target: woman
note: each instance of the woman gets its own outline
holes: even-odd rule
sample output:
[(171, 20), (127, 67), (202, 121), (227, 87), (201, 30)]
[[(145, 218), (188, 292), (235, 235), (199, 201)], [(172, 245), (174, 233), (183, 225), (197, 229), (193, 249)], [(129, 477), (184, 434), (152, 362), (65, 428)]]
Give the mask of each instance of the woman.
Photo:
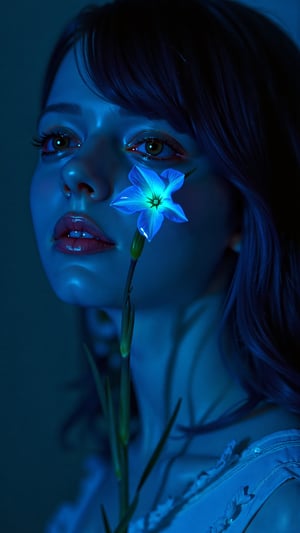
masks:
[[(131, 372), (141, 427), (130, 448), (131, 494), (179, 398), (183, 398), (176, 424), (144, 488), (129, 531), (229, 531), (254, 533), (268, 530), (293, 533), (299, 530), (300, 431), (299, 426), (300, 400), (300, 299), (298, 213), (300, 153), (299, 50), (283, 32), (263, 16), (235, 2), (215, 0), (153, 0), (145, 4), (137, 0), (118, 0), (103, 6), (83, 10), (66, 27), (53, 52), (46, 72), (36, 144), (41, 151), (31, 188), (32, 215), (41, 258), (50, 283), (60, 299), (88, 310), (104, 310), (120, 335), (123, 290), (128, 269), (130, 244), (136, 227), (136, 216), (128, 216), (118, 209), (124, 189), (128, 190), (128, 174), (134, 183), (153, 170), (160, 176), (168, 169), (188, 176), (172, 196), (172, 208), (183, 217), (174, 222), (169, 212), (163, 225), (145, 246), (134, 276), (132, 296), (136, 311), (131, 360)], [(103, 503), (114, 528), (117, 522), (117, 495), (111, 467), (95, 465), (78, 505), (61, 512), (48, 531), (100, 532), (99, 504)], [(152, 196), (151, 216), (162, 199)]]

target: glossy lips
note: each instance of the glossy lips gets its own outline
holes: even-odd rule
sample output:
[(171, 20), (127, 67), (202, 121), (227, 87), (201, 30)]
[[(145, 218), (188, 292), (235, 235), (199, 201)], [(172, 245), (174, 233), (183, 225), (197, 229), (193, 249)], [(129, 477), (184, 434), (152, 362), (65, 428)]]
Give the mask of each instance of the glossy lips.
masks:
[(80, 255), (87, 254), (98, 253), (110, 250), (115, 247), (115, 243), (107, 237), (93, 220), (86, 216), (80, 215), (73, 213), (69, 213), (58, 220), (55, 226), (53, 235), (54, 247), (56, 250), (66, 254), (75, 254)]

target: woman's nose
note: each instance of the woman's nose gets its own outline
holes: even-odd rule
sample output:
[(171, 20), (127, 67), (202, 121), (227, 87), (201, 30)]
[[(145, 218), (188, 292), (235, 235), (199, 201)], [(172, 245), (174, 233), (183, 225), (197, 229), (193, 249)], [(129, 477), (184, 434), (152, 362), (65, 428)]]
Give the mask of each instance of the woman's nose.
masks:
[(105, 145), (101, 147), (99, 144), (94, 142), (91, 146), (83, 145), (66, 163), (62, 169), (61, 174), (61, 185), (63, 194), (68, 199), (72, 197), (76, 198), (84, 196), (95, 201), (103, 201), (109, 199), (113, 192), (113, 176), (116, 165), (116, 154), (113, 153), (111, 148)]

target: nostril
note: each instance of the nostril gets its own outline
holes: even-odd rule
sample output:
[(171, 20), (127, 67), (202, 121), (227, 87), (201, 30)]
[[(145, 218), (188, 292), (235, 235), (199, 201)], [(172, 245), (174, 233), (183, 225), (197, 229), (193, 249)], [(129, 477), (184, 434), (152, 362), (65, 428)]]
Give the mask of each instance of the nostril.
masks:
[(63, 187), (63, 193), (66, 198), (70, 198), (71, 194), (71, 190), (68, 185), (64, 184)]
[(78, 190), (81, 192), (86, 192), (88, 195), (93, 196), (95, 195), (95, 191), (93, 187), (92, 187), (87, 183), (82, 182), (78, 184)]
[(73, 196), (77, 196), (88, 197), (93, 200), (97, 200), (101, 201), (105, 200), (110, 196), (111, 192), (110, 187), (107, 183), (103, 182), (99, 183), (95, 180), (94, 184), (92, 180), (89, 181), (84, 179), (81, 181), (73, 179), (66, 180), (62, 179), (61, 188), (63, 194), (65, 198), (69, 199)]

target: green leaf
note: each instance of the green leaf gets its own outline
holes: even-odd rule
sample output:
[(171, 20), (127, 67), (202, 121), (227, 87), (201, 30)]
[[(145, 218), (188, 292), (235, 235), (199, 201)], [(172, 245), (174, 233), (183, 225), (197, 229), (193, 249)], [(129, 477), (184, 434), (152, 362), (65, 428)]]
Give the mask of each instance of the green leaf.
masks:
[(104, 507), (105, 506), (101, 505), (101, 512), (104, 526), (105, 530), (105, 533), (112, 533), (112, 530), (109, 524), (108, 518)]
[(84, 345), (84, 349), (86, 353), (88, 361), (89, 362), (94, 379), (96, 386), (96, 388), (102, 409), (105, 418), (107, 418), (107, 404), (105, 390), (102, 379), (95, 362), (93, 357), (89, 349), (85, 343)]
[(110, 378), (106, 377), (106, 386), (107, 412), (109, 435), (111, 448), (111, 452), (115, 473), (118, 480), (120, 480), (122, 476), (121, 468), (120, 463), (120, 458), (119, 447), (118, 436), (114, 411), (114, 408), (112, 400), (111, 389), (109, 379)]
[(149, 460), (140, 479), (138, 486), (136, 490), (135, 496), (126, 513), (115, 530), (114, 529), (114, 533), (127, 533), (128, 527), (131, 519), (137, 507), (139, 499), (139, 494), (145, 482), (152, 470), (163, 448), (171, 430), (177, 417), (178, 413), (182, 401), (181, 397), (177, 403), (173, 413), (162, 435), (162, 436), (154, 450), (154, 451)]
[(144, 484), (156, 463), (163, 448), (167, 439), (176, 419), (182, 401), (181, 397), (177, 403), (174, 411), (162, 435), (162, 436), (154, 450), (147, 464), (141, 477), (137, 488), (137, 492), (139, 492)]
[(192, 169), (185, 174), (185, 179), (187, 179), (196, 169), (196, 167)]
[(127, 511), (123, 518), (119, 523), (115, 530), (114, 529), (114, 533), (126, 533), (131, 519), (137, 507), (139, 498), (139, 494), (137, 492), (132, 502), (129, 506)]

